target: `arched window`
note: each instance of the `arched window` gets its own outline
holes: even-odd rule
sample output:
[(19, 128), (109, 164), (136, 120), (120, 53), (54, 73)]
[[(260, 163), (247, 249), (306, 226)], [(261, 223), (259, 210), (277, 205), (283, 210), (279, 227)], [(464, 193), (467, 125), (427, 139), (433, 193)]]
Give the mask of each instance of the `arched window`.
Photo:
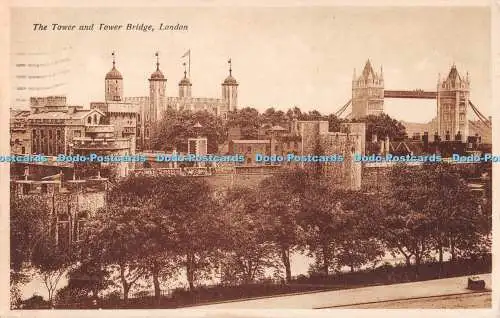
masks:
[(92, 119), (91, 119), (90, 115), (87, 119), (87, 123), (90, 124), (91, 124)]
[(99, 123), (97, 121), (97, 116), (98, 115), (94, 114), (94, 124), (95, 124)]

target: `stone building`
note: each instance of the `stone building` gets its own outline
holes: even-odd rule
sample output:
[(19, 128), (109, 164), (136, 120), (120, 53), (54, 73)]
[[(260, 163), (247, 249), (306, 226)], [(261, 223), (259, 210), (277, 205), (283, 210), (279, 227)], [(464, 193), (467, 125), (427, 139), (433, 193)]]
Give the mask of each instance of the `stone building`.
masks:
[(352, 118), (360, 118), (369, 115), (378, 115), (383, 113), (384, 99), (384, 80), (382, 66), (379, 73), (374, 72), (370, 60), (368, 60), (360, 76), (358, 78), (354, 69), (352, 84)]
[(10, 109), (10, 139), (11, 153), (16, 154), (26, 154), (31, 153), (31, 136), (30, 132), (27, 127), (27, 119), (30, 114), (30, 111), (22, 110), (16, 110)]
[[(22, 113), (26, 129), (29, 133), (29, 140), (25, 145), (31, 144), (30, 153), (51, 156), (76, 153), (85, 144), (92, 144), (92, 148), (96, 153), (115, 152), (119, 154), (135, 154), (135, 112), (131, 109), (132, 105), (121, 105), (117, 103), (104, 103), (100, 105), (92, 105), (92, 109), (85, 109), (81, 106), (71, 106), (66, 104), (66, 96), (49, 96), (47, 97), (31, 97), (31, 111)], [(15, 124), (22, 128), (18, 113), (12, 121), (14, 126), (11, 126), (12, 134), (15, 137), (19, 128)]]
[(84, 137), (87, 129), (88, 128), (102, 124), (105, 114), (98, 110), (94, 110), (84, 109), (83, 106), (71, 106), (67, 105), (65, 96), (50, 96), (46, 97), (32, 97), (30, 102), (31, 106), (31, 111), (29, 116), (27, 116), (27, 127), (31, 135), (31, 153), (42, 154), (49, 156), (56, 156), (60, 154), (70, 154), (73, 139)]
[[(49, 157), (49, 162), (37, 167), (33, 164), (27, 163), (13, 163), (15, 171), (23, 171), (26, 167), (42, 175), (49, 175), (59, 168), (69, 169), (62, 162), (58, 162), (54, 159), (60, 155), (86, 155), (95, 154), (99, 156), (110, 155), (135, 155), (136, 114), (134, 105), (116, 101), (100, 103), (92, 103), (90, 109), (85, 109), (81, 106), (67, 105), (66, 96), (48, 96), (46, 97), (31, 97), (30, 111), (11, 111), (11, 153), (16, 154), (41, 154)], [(131, 163), (115, 163), (111, 168), (114, 174), (125, 176), (128, 169), (133, 167)], [(39, 170), (44, 167), (46, 173)], [(103, 163), (100, 167), (110, 165)]]
[(442, 140), (453, 140), (457, 139), (465, 142), (469, 133), (469, 122), (467, 116), (467, 109), (469, 108), (470, 82), (468, 72), (464, 78), (459, 73), (455, 65), (453, 65), (447, 77), (442, 81), (438, 78), (437, 93), (437, 119), (438, 133)]
[(361, 175), (362, 169), (361, 162), (354, 162), (354, 154), (363, 154), (365, 151), (364, 147), (365, 139), (365, 123), (343, 123), (339, 132), (332, 132), (328, 131), (328, 121), (299, 121), (297, 124), (302, 138), (300, 155), (316, 154), (333, 155), (343, 156), (343, 160), (338, 162), (327, 162), (323, 163), (323, 173), (331, 179), (334, 186), (352, 189), (361, 189)]
[(227, 113), (236, 110), (238, 106), (238, 88), (239, 84), (232, 74), (231, 60), (229, 63), (229, 74), (221, 84), (222, 95), (220, 98), (202, 97), (192, 97), (192, 84), (185, 69), (184, 74), (178, 84), (178, 96), (167, 96), (166, 84), (168, 80), (161, 70), (158, 54), (156, 54), (157, 57), (156, 68), (149, 78), (149, 96), (123, 97), (123, 78), (117, 68), (113, 59), (113, 68), (106, 76), (105, 83), (106, 95), (108, 92), (115, 92), (108, 97), (136, 105), (137, 119), (137, 129), (136, 133), (138, 150), (151, 149), (150, 142), (152, 130), (155, 123), (162, 119), (164, 112), (168, 109), (198, 111), (206, 111), (223, 118), (227, 118)]
[[(290, 153), (298, 156), (319, 155), (329, 156), (333, 155), (342, 156), (343, 160), (336, 162), (321, 162), (323, 173), (332, 179), (332, 185), (353, 189), (361, 189), (361, 162), (354, 162), (354, 154), (365, 154), (365, 123), (343, 123), (339, 132), (329, 132), (329, 121), (299, 121), (295, 119), (291, 121), (288, 129), (278, 126), (267, 128), (266, 139), (250, 140), (229, 140), (229, 154), (242, 154), (245, 158), (244, 165), (275, 164), (293, 166), (299, 165), (306, 169), (313, 168), (317, 166), (309, 162), (305, 163), (284, 160), (280, 162), (276, 161), (265, 162), (255, 162), (256, 154), (271, 156), (281, 156), (285, 157)], [(237, 131), (232, 133), (238, 135)]]
[(99, 209), (105, 206), (106, 194), (106, 179), (88, 181), (78, 180), (73, 180), (62, 182), (60, 179), (47, 181), (21, 180), (11, 181), (11, 190), (12, 200), (20, 200), (24, 199), (33, 200), (33, 202), (44, 202), (49, 209), (43, 212), (49, 213), (50, 224), (47, 225), (49, 229), (48, 232), (63, 250), (70, 250), (76, 242), (83, 238), (83, 232), (89, 219), (95, 215)]
[(266, 155), (270, 155), (271, 151), (271, 140), (231, 140), (229, 143), (229, 154), (240, 154), (244, 156), (245, 160), (244, 164), (248, 165), (252, 165), (256, 164), (255, 159), (257, 154)]

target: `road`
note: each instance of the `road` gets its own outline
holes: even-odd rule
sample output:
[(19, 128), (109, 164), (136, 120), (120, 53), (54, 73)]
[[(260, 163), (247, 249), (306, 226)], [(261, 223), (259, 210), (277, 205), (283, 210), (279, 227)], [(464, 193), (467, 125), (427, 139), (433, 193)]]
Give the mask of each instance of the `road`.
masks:
[(492, 307), (491, 292), (480, 292), (476, 293), (473, 293), (449, 296), (438, 296), (434, 297), (403, 300), (383, 302), (346, 306), (339, 308), (360, 309), (465, 309), (488, 308)]
[[(304, 294), (281, 296), (239, 301), (197, 306), (190, 308), (203, 309), (308, 309), (333, 308), (365, 303), (370, 303), (384, 301), (393, 301), (412, 298), (453, 295), (471, 293), (466, 288), (468, 275), (463, 277), (451, 278), (409, 283), (367, 287), (354, 289), (319, 292)], [(478, 275), (486, 281), (486, 288), (491, 289), (491, 274)]]

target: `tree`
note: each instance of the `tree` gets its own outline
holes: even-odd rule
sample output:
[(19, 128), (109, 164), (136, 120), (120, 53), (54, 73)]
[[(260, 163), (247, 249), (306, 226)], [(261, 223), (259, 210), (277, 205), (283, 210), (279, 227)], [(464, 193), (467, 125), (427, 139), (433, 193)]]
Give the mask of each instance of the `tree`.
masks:
[(397, 250), (406, 257), (408, 266), (414, 256), (417, 272), (422, 259), (433, 249), (438, 250), (440, 263), (443, 259), (443, 250), (448, 247), (454, 260), (456, 247), (461, 244), (462, 248), (470, 248), (474, 245), (471, 243), (479, 238), (480, 228), (479, 202), (467, 185), (466, 181), (456, 172), (452, 171), (452, 166), (444, 164), (434, 165), (429, 164), (418, 167), (402, 165), (395, 166), (390, 173), (390, 189), (382, 201), (382, 209), (386, 213), (379, 219), (382, 220), (380, 230), (388, 247)]
[(302, 197), (307, 176), (303, 170), (295, 170), (288, 173), (275, 175), (264, 180), (259, 186), (259, 194), (263, 218), (266, 222), (268, 229), (267, 235), (276, 248), (285, 270), (285, 275), (287, 283), (291, 281), (291, 272), (290, 257), (291, 253), (300, 249), (303, 245), (304, 237), (304, 233), (298, 222), (298, 214), (300, 213)]
[(322, 115), (319, 111), (315, 110), (312, 110), (306, 113), (301, 113), (300, 117), (299, 115), (299, 120), (314, 121), (323, 120), (327, 120), (326, 117), (327, 116)]
[(178, 257), (177, 264), (185, 268), (190, 289), (194, 288), (196, 281), (205, 276), (216, 266), (218, 247), (222, 239), (222, 226), (220, 220), (220, 210), (218, 210), (212, 194), (212, 190), (205, 179), (193, 177), (178, 177), (161, 177), (155, 201), (157, 202), (159, 211), (165, 216), (164, 226), (168, 226), (170, 232), (169, 237), (174, 243), (172, 250)]
[(259, 112), (254, 108), (246, 107), (241, 109), (228, 113), (228, 119), (226, 124), (228, 128), (236, 127), (240, 127), (242, 139), (257, 139), (261, 122), (261, 118), (259, 116)]
[(168, 177), (140, 177), (132, 177), (122, 180), (113, 190), (110, 196), (110, 201), (119, 206), (124, 206), (142, 210), (139, 215), (142, 219), (140, 230), (144, 235), (143, 240), (147, 249), (146, 253), (139, 255), (141, 260), (139, 266), (146, 277), (152, 277), (156, 299), (158, 303), (161, 295), (160, 283), (160, 279), (169, 279), (176, 271), (174, 264), (177, 259), (175, 248), (177, 244), (175, 232), (171, 224), (172, 222), (169, 211), (163, 209), (162, 202), (167, 195), (164, 191), (169, 191), (168, 185), (172, 186), (172, 179)]
[(63, 278), (67, 271), (73, 263), (72, 256), (68, 250), (60, 248), (54, 238), (44, 237), (35, 247), (32, 254), (32, 263), (39, 273), (48, 292), (48, 301), (52, 304), (55, 291), (58, 289), (60, 281)]
[(25, 197), (18, 197), (11, 194), (10, 219), (10, 252), (11, 284), (16, 284), (24, 280), (23, 269), (27, 267), (32, 260), (32, 253), (37, 244), (50, 235), (50, 214), (48, 206), (46, 202), (43, 198), (35, 196)]
[[(207, 137), (208, 143), (207, 147), (209, 153), (217, 153), (219, 144), (223, 143), (227, 138), (227, 131), (221, 118), (211, 113), (204, 111), (193, 112), (186, 110), (182, 110), (178, 111), (173, 109), (168, 109), (163, 115), (162, 119), (154, 128), (151, 135), (151, 145), (153, 149), (166, 151), (174, 148), (180, 152), (187, 152), (188, 148), (187, 143), (187, 139), (199, 136)], [(199, 123), (202, 127), (197, 131), (195, 125)]]
[(227, 238), (224, 245), (225, 256), (222, 262), (223, 281), (231, 283), (249, 283), (264, 276), (265, 268), (276, 267), (275, 255), (276, 255), (274, 246), (267, 236), (270, 232), (268, 226), (268, 219), (262, 214), (257, 191), (249, 188), (236, 188), (229, 191), (226, 198), (225, 206), (226, 236)]
[(302, 226), (306, 232), (306, 239), (310, 253), (316, 257), (316, 261), (325, 275), (329, 274), (330, 269), (336, 265), (335, 252), (337, 245), (345, 236), (345, 230), (349, 219), (353, 217), (354, 211), (347, 208), (343, 201), (346, 196), (346, 191), (338, 189), (332, 189), (324, 183), (314, 178), (306, 188), (302, 205), (302, 212), (300, 216)]
[(431, 174), (418, 167), (407, 166), (402, 164), (396, 166), (391, 170), (389, 179), (391, 187), (389, 191), (381, 201), (383, 210), (385, 214), (382, 218), (381, 229), (380, 229), (386, 244), (389, 248), (402, 254), (406, 259), (407, 265), (411, 266), (411, 258), (415, 257), (416, 271), (418, 276), (418, 269), (422, 259), (429, 254), (432, 248), (432, 239), (435, 232), (435, 221), (434, 212), (437, 207), (436, 202), (430, 200)]
[(29, 282), (29, 276), (26, 272), (34, 268), (34, 265), (39, 265), (44, 276), (44, 281), (50, 290), (49, 293), (52, 296), (60, 277), (53, 288), (50, 272), (44, 262), (39, 257), (40, 251), (44, 249), (44, 245), (50, 237), (50, 212), (45, 198), (37, 196), (22, 197), (17, 196), (11, 191), (10, 206), (10, 272), (11, 306), (20, 306), (20, 285)]
[(366, 140), (370, 142), (373, 135), (377, 135), (378, 139), (384, 139), (388, 136), (392, 140), (400, 140), (404, 139), (406, 132), (404, 125), (395, 119), (393, 119), (386, 114), (381, 114), (379, 115), (369, 115), (363, 118), (357, 119), (353, 121), (358, 122), (364, 122), (366, 125)]
[(344, 234), (342, 238), (338, 243), (335, 251), (338, 264), (342, 266), (349, 266), (352, 272), (364, 265), (375, 261), (384, 255), (384, 245), (378, 240), (379, 233), (374, 231), (373, 222), (378, 214), (376, 202), (372, 196), (359, 191), (347, 191), (343, 200), (345, 208), (355, 212), (352, 217), (348, 219), (344, 229)]
[(278, 125), (282, 123), (287, 122), (289, 120), (283, 111), (279, 110), (275, 110), (274, 107), (271, 107), (267, 109), (261, 115), (261, 121), (262, 123), (266, 123), (272, 125)]
[(329, 123), (329, 131), (340, 131), (341, 124), (342, 122), (346, 122), (348, 120), (338, 118), (338, 117), (333, 114), (329, 114), (331, 115), (328, 115), (327, 119)]

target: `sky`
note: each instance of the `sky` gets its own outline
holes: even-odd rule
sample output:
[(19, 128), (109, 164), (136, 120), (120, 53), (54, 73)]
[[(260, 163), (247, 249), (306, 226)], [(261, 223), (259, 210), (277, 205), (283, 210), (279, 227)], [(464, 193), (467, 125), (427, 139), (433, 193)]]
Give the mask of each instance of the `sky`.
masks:
[[(149, 87), (147, 79), (155, 69), (155, 51), (160, 53), (160, 68), (167, 78), (167, 96), (178, 96), (178, 82), (183, 77), (182, 54), (191, 49), (191, 76), (193, 97), (221, 97), (221, 83), (228, 74), (228, 57), (232, 60), (233, 75), (239, 82), (239, 107), (250, 106), (262, 111), (269, 107), (285, 110), (296, 105), (306, 111), (315, 109), (326, 114), (335, 112), (351, 98), (351, 84), (354, 68), (359, 74), (369, 57), (377, 73), (382, 65), (386, 89), (414, 89), (435, 90), (439, 74), (445, 76), (454, 62), (462, 75), (469, 71), (471, 82), (471, 99), (485, 116), (491, 115), (490, 48), (490, 13), (488, 7), (291, 7), (269, 8), (235, 7), (169, 8), (14, 8), (11, 15), (12, 88), (15, 95), (16, 63), (39, 61), (49, 58), (43, 55), (19, 56), (14, 54), (22, 52), (54, 52), (50, 59), (59, 59), (63, 55), (70, 60), (51, 68), (40, 68), (39, 73), (55, 73), (59, 75), (42, 80), (46, 87), (62, 81), (66, 84), (55, 89), (37, 91), (37, 95), (66, 94), (70, 104), (89, 106), (89, 102), (104, 100), (104, 77), (111, 67), (111, 52), (116, 51), (116, 64), (124, 79), (124, 96), (148, 96)], [(415, 122), (429, 122), (436, 114), (436, 102), (432, 100), (385, 99), (385, 113), (400, 120)], [(142, 23), (154, 25), (155, 32), (127, 31), (33, 31), (33, 23), (53, 24), (113, 24)], [(188, 31), (158, 31), (159, 23), (188, 25)], [(64, 46), (72, 49), (63, 51)]]

